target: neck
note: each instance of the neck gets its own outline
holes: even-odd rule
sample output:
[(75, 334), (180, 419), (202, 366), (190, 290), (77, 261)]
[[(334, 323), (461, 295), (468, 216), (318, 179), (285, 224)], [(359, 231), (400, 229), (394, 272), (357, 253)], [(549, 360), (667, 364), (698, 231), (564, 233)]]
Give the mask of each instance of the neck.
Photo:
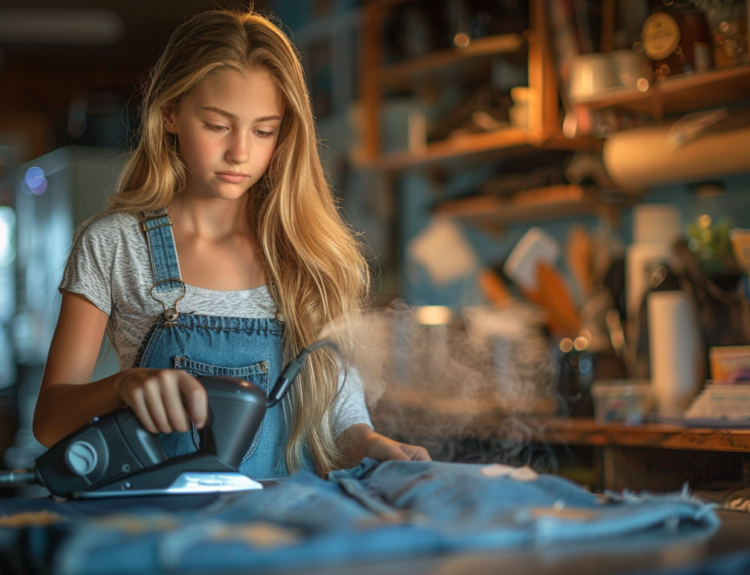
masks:
[(202, 198), (177, 194), (167, 208), (168, 212), (173, 219), (179, 221), (180, 228), (189, 234), (208, 239), (219, 239), (239, 233), (245, 234), (249, 233), (246, 212), (248, 196), (244, 195), (238, 200), (232, 201), (213, 198)]

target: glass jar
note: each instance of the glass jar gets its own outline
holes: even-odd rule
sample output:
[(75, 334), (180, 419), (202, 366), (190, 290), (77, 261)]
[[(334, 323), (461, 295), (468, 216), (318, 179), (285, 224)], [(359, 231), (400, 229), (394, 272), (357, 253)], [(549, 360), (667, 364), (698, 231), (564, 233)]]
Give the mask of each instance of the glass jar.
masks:
[(672, 75), (704, 70), (713, 66), (711, 37), (704, 13), (689, 3), (669, 0), (652, 0), (650, 4), (651, 13), (645, 21), (642, 28), (642, 43), (645, 55), (653, 62), (655, 79), (661, 79)]

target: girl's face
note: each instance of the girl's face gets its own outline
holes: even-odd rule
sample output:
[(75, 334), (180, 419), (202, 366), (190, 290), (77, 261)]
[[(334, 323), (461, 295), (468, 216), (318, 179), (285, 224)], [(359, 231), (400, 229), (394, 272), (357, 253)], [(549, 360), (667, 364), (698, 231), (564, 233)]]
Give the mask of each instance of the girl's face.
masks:
[(187, 169), (185, 195), (195, 197), (234, 200), (242, 198), (249, 188), (259, 180), (268, 167), (275, 149), (285, 108), (283, 99), (273, 77), (267, 70), (260, 68), (239, 72), (227, 69), (211, 72), (184, 97), (177, 108), (165, 110), (166, 130), (178, 136), (180, 155)]

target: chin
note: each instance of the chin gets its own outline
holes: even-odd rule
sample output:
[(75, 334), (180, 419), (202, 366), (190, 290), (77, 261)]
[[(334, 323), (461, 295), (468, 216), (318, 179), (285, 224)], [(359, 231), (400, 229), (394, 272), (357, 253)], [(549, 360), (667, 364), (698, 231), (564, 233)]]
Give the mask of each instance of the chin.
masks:
[(233, 188), (227, 189), (215, 189), (211, 190), (211, 195), (217, 199), (220, 199), (230, 201), (236, 201), (242, 198), (246, 195), (250, 188), (251, 187), (246, 187), (234, 186)]

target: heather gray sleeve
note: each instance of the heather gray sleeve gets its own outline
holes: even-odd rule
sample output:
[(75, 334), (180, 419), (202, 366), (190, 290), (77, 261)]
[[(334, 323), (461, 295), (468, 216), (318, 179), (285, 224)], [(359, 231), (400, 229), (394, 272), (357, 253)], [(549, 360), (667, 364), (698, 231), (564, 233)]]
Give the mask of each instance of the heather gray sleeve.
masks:
[(87, 226), (76, 240), (68, 260), (59, 289), (82, 295), (98, 308), (109, 315), (112, 307), (112, 293), (111, 282), (113, 261), (117, 243), (117, 233), (111, 233), (110, 229), (100, 220), (96, 220)]
[(333, 408), (333, 417), (334, 433), (336, 437), (349, 427), (356, 424), (363, 423), (371, 427), (372, 425), (366, 405), (364, 396), (363, 383), (356, 369), (351, 368), (347, 371), (342, 369), (339, 378), (339, 392)]

